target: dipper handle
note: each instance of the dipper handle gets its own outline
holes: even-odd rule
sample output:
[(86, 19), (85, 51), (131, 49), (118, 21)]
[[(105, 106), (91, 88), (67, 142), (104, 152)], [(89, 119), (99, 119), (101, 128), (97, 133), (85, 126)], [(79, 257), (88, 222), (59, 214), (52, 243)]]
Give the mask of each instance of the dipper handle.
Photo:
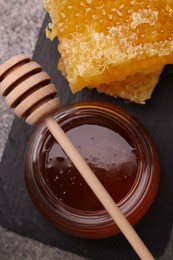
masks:
[(54, 84), (52, 84), (49, 75), (45, 72), (43, 72), (41, 66), (24, 55), (19, 55), (8, 60), (0, 66), (0, 93), (4, 96), (7, 103), (19, 117), (25, 117), (28, 124), (38, 124), (42, 121), (44, 121), (50, 131), (60, 145), (76, 167), (83, 177), (110, 215), (127, 239), (141, 259), (146, 260), (153, 260), (153, 257), (124, 215), (121, 212), (114, 201), (87, 164), (55, 120), (50, 116), (59, 108), (60, 104), (59, 99), (55, 97), (57, 93)]

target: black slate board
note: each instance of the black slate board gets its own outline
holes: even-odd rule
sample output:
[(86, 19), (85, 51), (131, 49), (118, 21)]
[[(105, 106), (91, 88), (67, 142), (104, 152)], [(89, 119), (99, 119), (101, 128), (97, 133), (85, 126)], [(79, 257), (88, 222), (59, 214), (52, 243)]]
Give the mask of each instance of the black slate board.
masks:
[[(62, 106), (74, 103), (83, 100), (100, 100), (112, 103), (124, 108), (137, 117), (146, 127), (156, 143), (161, 163), (161, 182), (156, 200), (147, 214), (135, 227), (139, 234), (156, 258), (162, 254), (168, 241), (173, 221), (173, 161), (172, 157), (173, 153), (173, 90), (172, 85), (173, 75), (171, 66), (166, 67), (161, 77), (158, 85), (150, 101), (144, 106), (125, 102), (119, 99), (115, 99), (95, 91), (85, 90), (75, 95), (71, 94), (67, 82), (56, 69), (59, 56), (57, 49), (57, 41), (52, 43), (45, 38), (45, 28), (49, 19), (47, 15), (40, 33), (33, 59), (40, 63), (43, 67), (50, 75), (53, 81), (57, 86)], [(91, 240), (78, 238), (67, 235), (57, 230), (45, 219), (40, 214), (31, 201), (25, 187), (23, 173), (23, 158), (26, 147), (34, 128), (29, 126), (25, 122), (15, 118), (9, 137), (0, 167), (0, 224), (6, 228), (26, 236), (56, 247), (67, 250), (92, 259), (106, 260), (107, 259), (138, 259), (136, 255), (123, 236), (119, 235), (111, 238)]]

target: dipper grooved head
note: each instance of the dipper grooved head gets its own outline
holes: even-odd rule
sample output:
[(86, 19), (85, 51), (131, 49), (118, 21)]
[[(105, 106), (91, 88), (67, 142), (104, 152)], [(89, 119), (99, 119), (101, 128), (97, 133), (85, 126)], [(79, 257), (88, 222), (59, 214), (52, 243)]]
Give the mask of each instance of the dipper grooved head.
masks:
[(11, 58), (3, 63), (0, 67), (0, 94), (4, 96), (5, 100), (9, 107), (13, 108), (16, 115), (21, 118), (26, 118), (26, 122), (32, 125), (34, 124), (38, 124), (46, 118), (56, 112), (60, 106), (59, 98), (56, 97), (57, 91), (55, 85), (51, 83), (51, 80), (49, 76), (46, 72), (42, 71), (42, 67), (37, 63), (31, 60), (26, 56), (21, 54)]

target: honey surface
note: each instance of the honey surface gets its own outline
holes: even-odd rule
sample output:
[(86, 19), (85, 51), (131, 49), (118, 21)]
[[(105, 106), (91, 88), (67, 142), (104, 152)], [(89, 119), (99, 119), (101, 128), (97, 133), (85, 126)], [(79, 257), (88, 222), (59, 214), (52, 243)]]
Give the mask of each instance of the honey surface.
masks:
[[(100, 125), (89, 124), (78, 126), (67, 131), (69, 137), (93, 171), (105, 187), (115, 201), (118, 202), (124, 198), (128, 193), (132, 187), (137, 174), (137, 158), (133, 146), (122, 136), (119, 133)], [(83, 178), (71, 162), (58, 144), (51, 137), (44, 145), (42, 152), (42, 170), (46, 183), (49, 188), (57, 198), (67, 205), (73, 208), (83, 210), (98, 210), (103, 209), (103, 207)]]

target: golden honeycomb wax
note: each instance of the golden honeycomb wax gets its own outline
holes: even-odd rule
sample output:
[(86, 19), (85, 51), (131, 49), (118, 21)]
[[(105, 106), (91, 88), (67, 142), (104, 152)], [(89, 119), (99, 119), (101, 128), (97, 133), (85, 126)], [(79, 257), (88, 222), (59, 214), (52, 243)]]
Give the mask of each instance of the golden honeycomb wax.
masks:
[(118, 0), (114, 1), (110, 0), (78, 0), (74, 1), (68, 0), (44, 0), (45, 6), (51, 17), (52, 22), (47, 31), (47, 36), (52, 39), (57, 36), (60, 42), (58, 48), (61, 54), (61, 58), (59, 67), (66, 76), (72, 91), (75, 92), (87, 87), (91, 88), (95, 87), (100, 91), (113, 96), (119, 96), (138, 103), (144, 103), (146, 99), (150, 98), (152, 92), (159, 79), (159, 76), (165, 64), (173, 63), (173, 0), (146, 0), (140, 0), (126, 1)]

